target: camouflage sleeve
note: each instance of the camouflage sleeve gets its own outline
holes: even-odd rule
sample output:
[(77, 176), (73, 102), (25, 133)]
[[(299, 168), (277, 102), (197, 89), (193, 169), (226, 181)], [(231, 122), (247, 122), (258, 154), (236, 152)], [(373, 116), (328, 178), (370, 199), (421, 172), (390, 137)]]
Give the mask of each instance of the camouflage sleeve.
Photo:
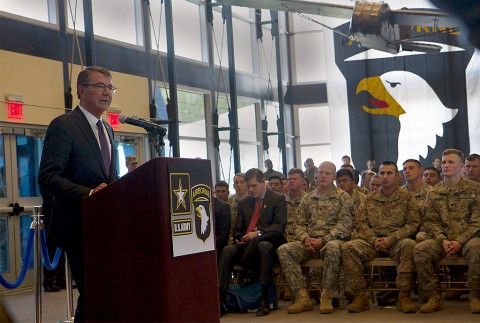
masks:
[(366, 199), (359, 207), (355, 217), (355, 226), (357, 233), (359, 237), (360, 238), (366, 241), (371, 244), (375, 241), (376, 237), (375, 233), (371, 227), (370, 226), (367, 217), (366, 207), (368, 203), (368, 199)]
[(420, 215), (420, 209), (419, 205), (416, 200), (411, 194), (407, 198), (407, 204), (408, 202), (407, 208), (406, 221), (405, 225), (391, 234), (387, 238), (391, 245), (395, 244), (398, 241), (405, 238), (409, 238), (409, 237), (413, 238), (418, 230), (421, 222)]
[(329, 233), (322, 238), (326, 243), (332, 240), (338, 239), (339, 240), (346, 240), (350, 237), (353, 226), (353, 222), (355, 214), (353, 201), (350, 196), (346, 192), (342, 192), (339, 197), (338, 202), (340, 204), (338, 216), (338, 220), (335, 226), (331, 229)]
[(470, 209), (470, 221), (468, 222), (467, 229), (455, 239), (463, 245), (469, 240), (474, 237), (476, 233), (480, 233), (480, 198), (478, 190), (475, 193), (475, 198), (472, 205)]
[(308, 234), (307, 228), (309, 223), (308, 214), (307, 215), (308, 209), (308, 204), (311, 199), (306, 196), (302, 200), (298, 208), (297, 213), (294, 217), (293, 231), (295, 239), (301, 242), (306, 238), (310, 237), (309, 232)]

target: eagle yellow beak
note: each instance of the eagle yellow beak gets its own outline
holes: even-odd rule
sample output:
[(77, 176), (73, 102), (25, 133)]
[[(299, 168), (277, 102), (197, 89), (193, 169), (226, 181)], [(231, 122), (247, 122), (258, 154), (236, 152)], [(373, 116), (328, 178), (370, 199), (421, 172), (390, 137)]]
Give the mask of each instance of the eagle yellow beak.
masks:
[(198, 205), (195, 209), (196, 213), (196, 216), (200, 218), (202, 217), (202, 214), (201, 214), (199, 206)]
[(396, 100), (392, 97), (383, 84), (380, 77), (376, 76), (362, 79), (358, 84), (356, 91), (357, 96), (361, 91), (367, 91), (374, 99), (372, 102), (378, 106), (378, 108), (370, 108), (366, 105), (362, 105), (363, 110), (371, 114), (386, 114), (394, 116), (398, 118), (400, 115), (405, 113), (404, 109), (400, 106)]

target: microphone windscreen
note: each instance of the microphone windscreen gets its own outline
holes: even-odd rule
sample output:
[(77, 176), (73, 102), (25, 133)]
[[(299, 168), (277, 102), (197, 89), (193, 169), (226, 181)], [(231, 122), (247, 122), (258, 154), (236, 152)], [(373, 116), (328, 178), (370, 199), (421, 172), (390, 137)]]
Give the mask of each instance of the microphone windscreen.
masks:
[(126, 119), (127, 117), (123, 115), (121, 115), (119, 119), (120, 123), (125, 124), (126, 123)]

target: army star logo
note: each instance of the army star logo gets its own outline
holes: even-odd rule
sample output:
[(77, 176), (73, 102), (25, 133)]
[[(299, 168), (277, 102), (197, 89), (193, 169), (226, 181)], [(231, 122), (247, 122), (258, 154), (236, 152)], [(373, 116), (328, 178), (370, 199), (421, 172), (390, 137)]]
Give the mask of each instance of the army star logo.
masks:
[(170, 206), (172, 215), (182, 215), (191, 214), (190, 179), (190, 173), (170, 173)]
[(187, 193), (188, 195), (188, 191), (182, 189), (182, 183), (180, 178), (178, 186), (180, 188), (177, 190), (173, 190), (177, 197), (177, 207), (175, 208), (179, 209), (179, 206), (182, 205), (186, 210), (185, 197)]

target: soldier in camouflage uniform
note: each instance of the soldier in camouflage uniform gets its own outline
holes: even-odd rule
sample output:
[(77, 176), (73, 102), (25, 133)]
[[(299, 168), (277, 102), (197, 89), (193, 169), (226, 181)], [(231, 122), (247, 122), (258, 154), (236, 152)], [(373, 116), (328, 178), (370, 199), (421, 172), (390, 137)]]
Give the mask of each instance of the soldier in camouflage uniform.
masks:
[(480, 185), (461, 176), (464, 158), (462, 153), (455, 149), (448, 149), (443, 152), (441, 165), (444, 179), (429, 191), (425, 203), (426, 212), (424, 219), (426, 231), (432, 238), (419, 243), (414, 248), (414, 259), (418, 274), (419, 287), (427, 292), (429, 296), (428, 302), (420, 308), (421, 312), (428, 313), (443, 309), (442, 299), (439, 290), (439, 283), (434, 273), (434, 262), (445, 257), (457, 255), (465, 257), (469, 266), (467, 285), (471, 290), (470, 297), (471, 313), (480, 313)]
[[(359, 207), (364, 201), (367, 195), (359, 191), (354, 189), (354, 184), (355, 184), (353, 176), (350, 170), (346, 169), (339, 169), (336, 174), (336, 183), (337, 187), (343, 190), (348, 193), (351, 197), (354, 203), (355, 215), (357, 212)], [(345, 297), (352, 303), (355, 297), (355, 296), (352, 290), (347, 287), (344, 292)], [(351, 233), (351, 239), (357, 239), (358, 236), (354, 228)]]
[(344, 164), (339, 168), (342, 169), (346, 169), (350, 171), (354, 177), (354, 182), (353, 189), (367, 195), (368, 193), (369, 195), (369, 191), (367, 188), (358, 186), (356, 182), (355, 181), (356, 171), (351, 164)]
[[(288, 173), (288, 191), (285, 195), (287, 206), (287, 226), (286, 224), (287, 241), (290, 242), (294, 241), (293, 226), (295, 217), (299, 206), (302, 199), (307, 193), (303, 189), (304, 173), (301, 169), (297, 168), (291, 168)], [(284, 292), (283, 300), (291, 300), (291, 291), (289, 287), (287, 287)]]
[(341, 169), (337, 171), (335, 183), (336, 183), (337, 187), (343, 190), (350, 195), (353, 201), (355, 210), (356, 212), (360, 204), (365, 200), (366, 194), (354, 189), (354, 185), (355, 185), (352, 173), (347, 169)]
[(229, 244), (233, 244), (233, 233), (235, 226), (237, 216), (238, 212), (238, 202), (244, 198), (248, 196), (248, 190), (246, 182), (244, 180), (244, 173), (237, 173), (234, 177), (234, 182), (233, 186), (236, 192), (236, 193), (228, 198), (228, 204), (230, 205), (231, 213), (231, 225), (229, 237)]
[(379, 256), (387, 255), (395, 259), (399, 262), (396, 281), (399, 292), (399, 310), (408, 313), (415, 312), (416, 308), (411, 302), (410, 293), (414, 285), (414, 277), (415, 269), (413, 261), (413, 249), (415, 245), (415, 241), (411, 239), (416, 232), (420, 224), (420, 217), (418, 211), (418, 205), (412, 195), (396, 184), (398, 169), (394, 162), (386, 161), (380, 167), (379, 175), (382, 181), (381, 188), (367, 196), (364, 202), (360, 207), (355, 219), (357, 233), (360, 239), (347, 242), (342, 247), (342, 254), (346, 284), (355, 294), (355, 299), (348, 307), (349, 312), (359, 312), (369, 309), (369, 301), (365, 291), (366, 284), (363, 275), (364, 271), (363, 263)]
[(334, 186), (335, 172), (335, 165), (330, 162), (322, 162), (317, 171), (317, 189), (307, 194), (300, 204), (294, 224), (294, 233), (296, 241), (280, 246), (277, 253), (288, 282), (296, 296), (295, 303), (287, 309), (288, 313), (299, 313), (305, 311), (312, 310), (313, 306), (307, 291), (305, 281), (300, 264), (308, 260), (321, 257), (324, 261), (323, 274), (323, 290), (321, 296), (320, 313), (333, 313), (332, 294), (336, 284), (339, 271), (341, 258), (340, 249), (344, 241), (349, 238), (353, 224), (354, 210), (353, 201), (347, 193)]
[(289, 189), (285, 196), (287, 204), (287, 224), (286, 228), (287, 236), (287, 241), (290, 242), (294, 240), (293, 227), (295, 216), (301, 201), (307, 193), (303, 189), (304, 174), (302, 170), (298, 168), (292, 168), (288, 173), (288, 185)]

